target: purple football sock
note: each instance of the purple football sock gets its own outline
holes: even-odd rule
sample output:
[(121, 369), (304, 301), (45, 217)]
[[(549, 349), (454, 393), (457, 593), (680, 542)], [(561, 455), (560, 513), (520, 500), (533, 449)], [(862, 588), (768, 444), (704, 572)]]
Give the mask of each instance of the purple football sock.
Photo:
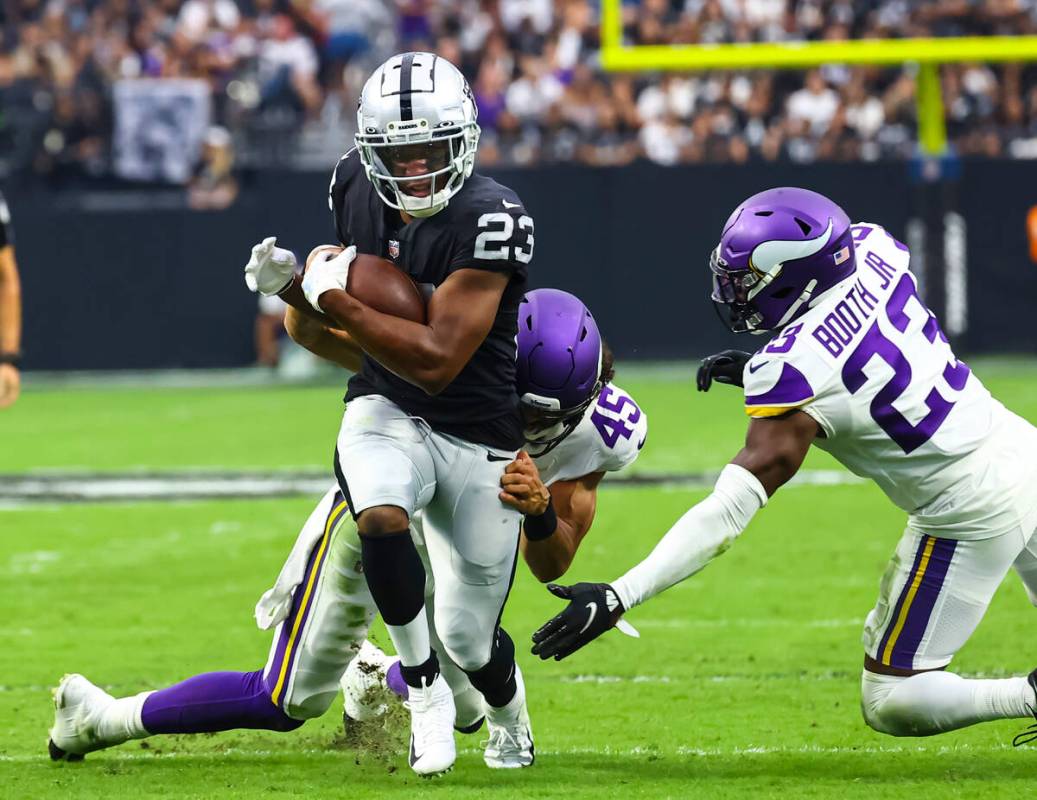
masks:
[(391, 664), (386, 673), (386, 682), (390, 690), (404, 700), (408, 699), (409, 695), (409, 689), (402, 675), (401, 668), (401, 661), (398, 659)]
[(216, 672), (197, 675), (165, 689), (154, 692), (145, 699), (141, 714), (142, 726), (151, 734), (193, 733), (212, 732), (243, 728), (288, 731), (300, 727), (304, 721), (290, 718), (273, 702), (264, 685), (262, 670), (253, 672)]

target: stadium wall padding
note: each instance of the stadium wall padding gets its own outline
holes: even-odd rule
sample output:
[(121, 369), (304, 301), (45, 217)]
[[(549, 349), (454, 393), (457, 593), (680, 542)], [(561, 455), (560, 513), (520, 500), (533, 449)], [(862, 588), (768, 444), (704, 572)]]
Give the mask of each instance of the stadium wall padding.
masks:
[[(334, 239), (326, 197), (329, 173), (266, 173), (243, 176), (240, 199), (227, 211), (188, 211), (178, 190), (152, 189), (84, 191), (5, 188), (14, 220), (25, 311), (24, 363), (27, 369), (98, 369), (238, 366), (253, 363), (252, 331), (257, 301), (243, 286), (242, 269), (253, 243), (273, 233), (303, 257), (312, 245)], [(536, 222), (532, 285), (555, 286), (578, 293), (590, 307), (621, 358), (697, 358), (724, 345), (752, 349), (757, 340), (726, 334), (708, 302), (708, 256), (730, 211), (749, 194), (776, 185), (801, 185), (829, 194), (845, 206), (852, 219), (881, 223), (902, 239), (912, 211), (912, 191), (905, 163), (812, 164), (701, 165), (671, 168), (640, 164), (620, 169), (555, 166), (493, 173), (519, 193)], [(969, 326), (959, 345), (964, 352), (1037, 352), (1033, 307), (1037, 296), (1037, 266), (1030, 261), (1025, 226), (1026, 211), (1037, 203), (1037, 162), (984, 161), (965, 164), (957, 194), (960, 210), (967, 221)]]

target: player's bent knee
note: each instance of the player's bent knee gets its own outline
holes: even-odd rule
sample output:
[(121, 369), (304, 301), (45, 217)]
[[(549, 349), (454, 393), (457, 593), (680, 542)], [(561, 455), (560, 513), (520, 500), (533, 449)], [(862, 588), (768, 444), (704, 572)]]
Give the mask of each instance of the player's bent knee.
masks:
[(291, 721), (296, 723), (295, 727), (301, 726), (305, 721), (318, 718), (327, 712), (337, 694), (337, 690), (303, 697), (286, 697), (282, 706), (283, 712)]
[(279, 713), (270, 729), (277, 732), (288, 732), (296, 730), (304, 724), (306, 720), (292, 718), (279, 709), (277, 709)]
[(865, 722), (875, 731), (893, 736), (916, 736), (925, 735), (926, 731), (920, 730), (915, 705), (894, 691), (908, 678), (899, 676), (879, 675), (865, 670), (862, 676), (861, 709)]
[(438, 631), (439, 638), (450, 659), (459, 667), (466, 672), (477, 670), (486, 665), (489, 660), (491, 643), (485, 632), (472, 629), (459, 628), (454, 630)]
[(297, 729), (303, 725), (306, 720), (291, 712), (287, 707), (283, 708), (274, 703), (270, 696), (266, 693), (255, 698), (260, 701), (262, 710), (256, 715), (255, 724), (247, 726), (279, 732), (289, 732)]
[(357, 522), (360, 536), (376, 536), (397, 533), (406, 530), (409, 526), (409, 518), (407, 514), (402, 508), (395, 506), (377, 506), (363, 510), (359, 516)]
[(877, 732), (897, 737), (910, 736), (923, 736), (929, 733), (919, 729), (917, 721), (909, 708), (897, 703), (895, 699), (888, 699), (883, 703), (876, 707), (871, 708), (863, 706), (865, 720), (870, 727)]

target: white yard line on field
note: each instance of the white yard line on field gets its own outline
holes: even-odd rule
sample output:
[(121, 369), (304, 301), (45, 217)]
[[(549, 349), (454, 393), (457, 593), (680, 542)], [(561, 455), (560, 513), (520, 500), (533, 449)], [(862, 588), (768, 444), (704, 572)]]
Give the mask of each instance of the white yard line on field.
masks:
[(790, 627), (799, 628), (852, 628), (861, 626), (865, 620), (852, 618), (840, 619), (797, 619), (793, 617), (772, 618), (762, 617), (758, 618), (731, 618), (709, 619), (684, 618), (666, 619), (637, 619), (635, 627), (662, 629), (705, 628), (729, 628), (733, 627), (764, 628)]
[[(0, 474), (0, 509), (16, 508), (25, 505), (49, 505), (80, 502), (130, 502), (268, 498), (292, 496), (321, 496), (334, 482), (334, 478), (322, 469), (254, 471), (208, 470), (192, 469), (159, 473), (149, 472), (102, 473), (80, 472), (43, 472), (26, 475)], [(617, 475), (607, 478), (603, 485), (610, 489), (652, 487), (685, 490), (706, 489), (712, 487), (719, 472), (708, 471), (695, 473), (646, 473)], [(807, 470), (798, 474), (789, 485), (840, 485), (858, 483), (862, 480), (843, 470)]]
[(729, 674), (695, 674), (682, 676), (656, 675), (643, 675), (627, 676), (596, 674), (584, 674), (546, 678), (538, 676), (532, 683), (543, 681), (557, 682), (571, 684), (662, 684), (700, 682), (717, 683), (739, 681), (761, 682), (766, 681), (793, 681), (814, 683), (824, 681), (858, 681), (860, 673), (841, 670), (816, 672), (802, 671)]
[(33, 575), (39, 574), (51, 565), (60, 560), (61, 553), (54, 551), (44, 551), (40, 550), (14, 554), (9, 560), (5, 568), (0, 568), (0, 575), (6, 574), (10, 576)]
[[(581, 755), (632, 757), (675, 758), (691, 756), (713, 758), (782, 755), (856, 755), (869, 756), (904, 753), (925, 753), (943, 755), (971, 754), (1013, 751), (1008, 743), (999, 745), (983, 745), (963, 744), (951, 746), (893, 745), (888, 747), (803, 745), (790, 747), (759, 746), (724, 748), (699, 748), (683, 746), (670, 749), (649, 747), (614, 748), (609, 746), (597, 747), (573, 747), (548, 750), (537, 748), (538, 755), (559, 757)], [(173, 760), (220, 761), (230, 757), (250, 758), (287, 756), (292, 757), (345, 758), (343, 750), (314, 748), (273, 750), (265, 749), (228, 748), (219, 752), (168, 751), (115, 749), (107, 752), (90, 754), (87, 758), (88, 762), (97, 759), (127, 761)], [(46, 762), (48, 757), (45, 753), (35, 754), (0, 754), (0, 763), (19, 763)], [(482, 749), (475, 747), (459, 748), (459, 754), (482, 756)], [(153, 740), (161, 742), (161, 736)]]

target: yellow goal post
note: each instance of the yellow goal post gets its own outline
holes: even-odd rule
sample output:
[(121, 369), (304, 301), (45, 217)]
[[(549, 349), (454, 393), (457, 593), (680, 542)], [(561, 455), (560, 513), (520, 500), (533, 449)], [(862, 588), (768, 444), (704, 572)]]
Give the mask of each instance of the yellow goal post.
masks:
[(622, 0), (601, 0), (601, 62), (604, 70), (621, 72), (771, 69), (807, 69), (829, 64), (872, 65), (917, 64), (919, 68), (916, 92), (919, 145), (924, 155), (939, 155), (946, 150), (946, 132), (939, 76), (939, 64), (959, 62), (1004, 62), (1037, 60), (1037, 36), (950, 37), (944, 38), (872, 39), (837, 41), (679, 45), (624, 45), (622, 38)]

